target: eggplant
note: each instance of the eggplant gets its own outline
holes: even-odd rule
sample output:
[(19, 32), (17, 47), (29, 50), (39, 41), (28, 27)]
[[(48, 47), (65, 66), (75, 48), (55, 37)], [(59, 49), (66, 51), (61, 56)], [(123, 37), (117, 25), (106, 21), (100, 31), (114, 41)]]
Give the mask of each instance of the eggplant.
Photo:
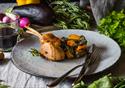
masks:
[(49, 25), (51, 25), (55, 17), (54, 10), (53, 12), (52, 8), (47, 5), (43, 3), (44, 4), (31, 4), (20, 6), (15, 6), (12, 11), (13, 13), (17, 14), (22, 17), (28, 17), (30, 19), (31, 23), (44, 26)]

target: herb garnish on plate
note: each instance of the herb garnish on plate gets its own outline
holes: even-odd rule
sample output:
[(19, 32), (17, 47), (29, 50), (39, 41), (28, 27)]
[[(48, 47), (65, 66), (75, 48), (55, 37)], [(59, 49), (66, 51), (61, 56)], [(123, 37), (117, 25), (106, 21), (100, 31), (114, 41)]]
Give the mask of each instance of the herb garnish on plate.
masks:
[(29, 51), (32, 55), (33, 56), (40, 56), (40, 52), (36, 49), (35, 48), (31, 48), (31, 50)]

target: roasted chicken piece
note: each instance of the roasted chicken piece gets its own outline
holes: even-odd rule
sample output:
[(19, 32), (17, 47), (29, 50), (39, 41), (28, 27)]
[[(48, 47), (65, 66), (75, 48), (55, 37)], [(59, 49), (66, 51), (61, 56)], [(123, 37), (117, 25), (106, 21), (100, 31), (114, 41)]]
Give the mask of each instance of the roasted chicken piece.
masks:
[(34, 35), (36, 35), (38, 37), (41, 45), (40, 47), (40, 51), (41, 55), (42, 55), (49, 60), (55, 61), (59, 61), (64, 59), (65, 58), (65, 54), (62, 48), (61, 47), (61, 40), (57, 37), (55, 36), (51, 33), (41, 34), (33, 29), (29, 28), (27, 29), (30, 29), (26, 32)]

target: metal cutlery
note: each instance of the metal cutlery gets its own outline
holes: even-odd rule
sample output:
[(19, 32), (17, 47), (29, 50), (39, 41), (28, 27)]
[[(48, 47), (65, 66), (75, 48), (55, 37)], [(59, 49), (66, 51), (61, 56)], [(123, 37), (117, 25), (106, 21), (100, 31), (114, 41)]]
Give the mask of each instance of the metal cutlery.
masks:
[(53, 87), (57, 85), (61, 82), (65, 80), (69, 74), (75, 70), (76, 69), (82, 66), (83, 64), (79, 65), (78, 65), (74, 67), (70, 70), (64, 74), (60, 77), (54, 80), (52, 83), (46, 85), (49, 87)]
[(76, 66), (71, 69), (60, 77), (56, 79), (51, 83), (46, 86), (51, 87), (53, 87), (57, 85), (61, 82), (65, 80), (69, 74), (78, 68), (82, 66), (84, 67), (85, 64), (86, 63), (89, 63), (87, 62), (88, 60), (87, 59), (89, 59), (92, 52), (94, 51), (95, 45), (91, 45), (93, 46), (89, 49), (89, 52), (87, 52), (87, 56), (86, 59), (85, 63), (84, 63)]
[(100, 48), (99, 50), (94, 44), (94, 48), (92, 53), (90, 53), (90, 57), (87, 59), (86, 59), (85, 63), (82, 68), (78, 76), (73, 83), (73, 85), (74, 85), (80, 82), (84, 76), (88, 67), (94, 63), (99, 57), (99, 55), (101, 52)]

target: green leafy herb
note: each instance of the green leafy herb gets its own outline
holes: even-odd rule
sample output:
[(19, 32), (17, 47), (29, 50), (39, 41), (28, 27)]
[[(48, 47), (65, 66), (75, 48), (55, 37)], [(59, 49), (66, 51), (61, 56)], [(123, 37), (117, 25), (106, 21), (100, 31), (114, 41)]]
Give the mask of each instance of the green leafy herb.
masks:
[(81, 82), (73, 86), (73, 88), (125, 88), (125, 78), (121, 77), (123, 78), (119, 77), (114, 77), (110, 75), (107, 75), (95, 81), (88, 85), (83, 82)]
[(117, 41), (118, 42), (120, 46), (125, 47), (125, 11), (123, 10), (122, 10), (119, 12), (113, 11), (110, 15), (102, 19), (101, 19), (100, 23), (98, 27), (98, 30), (101, 32), (99, 33), (105, 34), (105, 35), (110, 37)]
[(0, 84), (0, 88), (9, 88), (9, 86), (7, 85), (1, 84), (2, 81), (3, 83), (3, 80), (0, 80)]
[(95, 81), (91, 84), (87, 87), (89, 88), (112, 88), (112, 83), (109, 77), (110, 76), (103, 76), (105, 77), (98, 79), (100, 80)]
[(31, 48), (31, 51), (28, 52), (31, 52), (32, 56), (40, 56), (40, 52), (36, 49), (35, 48)]
[(4, 84), (1, 84), (1, 82), (5, 82), (4, 81), (0, 79), (0, 88), (9, 88), (9, 86)]
[(59, 0), (54, 0), (56, 1), (51, 2), (51, 6), (52, 6), (54, 11), (55, 11), (56, 16), (56, 20), (54, 25), (60, 28), (65, 29), (88, 29), (90, 26), (89, 22), (90, 20), (90, 16), (85, 10), (81, 9), (77, 3), (68, 2), (70, 1), (68, 0), (61, 0), (63, 1)]
[[(114, 88), (121, 88), (125, 88), (125, 84), (125, 80), (124, 80), (120, 82), (116, 85), (115, 86)], [(124, 87), (123, 87), (123, 86), (124, 86)]]
[(81, 82), (73, 86), (73, 88), (87, 88), (87, 86), (82, 80)]
[(0, 88), (8, 88), (9, 86), (1, 84), (0, 83)]

